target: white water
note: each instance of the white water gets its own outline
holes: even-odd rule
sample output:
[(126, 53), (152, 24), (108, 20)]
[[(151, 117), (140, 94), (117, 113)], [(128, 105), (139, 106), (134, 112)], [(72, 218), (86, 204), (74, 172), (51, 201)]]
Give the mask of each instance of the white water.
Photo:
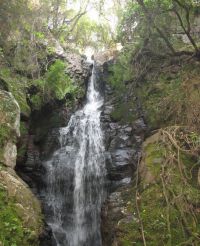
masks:
[(103, 137), (100, 122), (101, 107), (103, 104), (103, 99), (100, 94), (95, 88), (96, 78), (94, 67), (88, 87), (87, 96), (87, 101), (83, 109), (76, 112), (71, 118), (67, 127), (60, 129), (60, 142), (61, 148), (55, 152), (50, 160), (44, 163), (46, 170), (46, 184), (47, 188), (43, 192), (44, 199), (46, 204), (48, 213), (47, 222), (51, 226), (57, 246), (101, 246), (100, 221), (100, 216), (101, 208), (104, 197), (104, 185), (105, 171), (104, 150)]

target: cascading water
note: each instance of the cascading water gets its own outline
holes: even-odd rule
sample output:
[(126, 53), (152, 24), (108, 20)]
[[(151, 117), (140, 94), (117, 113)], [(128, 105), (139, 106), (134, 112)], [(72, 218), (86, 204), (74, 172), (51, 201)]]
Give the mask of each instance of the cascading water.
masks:
[(100, 219), (101, 208), (104, 197), (104, 185), (105, 171), (104, 150), (103, 137), (100, 124), (101, 107), (103, 104), (103, 98), (96, 89), (96, 80), (95, 67), (93, 67), (92, 75), (89, 82), (87, 94), (87, 100), (85, 105), (82, 110), (77, 111), (71, 118), (67, 127), (60, 129), (60, 149), (53, 153), (52, 158), (44, 163), (46, 171), (46, 177), (45, 179), (46, 187), (43, 191), (45, 203), (48, 208), (48, 214), (47, 223), (51, 226), (57, 246), (101, 246)]

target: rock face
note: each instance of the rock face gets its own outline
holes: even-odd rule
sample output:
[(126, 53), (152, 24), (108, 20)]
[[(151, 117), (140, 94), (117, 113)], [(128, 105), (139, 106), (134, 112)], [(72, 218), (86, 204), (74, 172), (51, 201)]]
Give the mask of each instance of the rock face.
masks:
[[(30, 125), (29, 134), (28, 138), (26, 142), (27, 147), (26, 154), (26, 160), (18, 163), (18, 169), (23, 178), (28, 181), (31, 186), (34, 186), (34, 183), (40, 183), (41, 165), (42, 162), (41, 159), (49, 157), (54, 149), (57, 147), (59, 134), (58, 128), (66, 126), (69, 120), (72, 113), (82, 106), (83, 100), (84, 102), (85, 95), (81, 95), (76, 101), (66, 106), (66, 102), (65, 98), (59, 101), (53, 101), (43, 106), (40, 110), (32, 112), (30, 119)], [(81, 90), (86, 91), (87, 85), (88, 80), (91, 73), (91, 64), (87, 63), (86, 59), (77, 54), (69, 53), (65, 52), (63, 48), (57, 43), (57, 44), (53, 58), (54, 60), (58, 58), (64, 60), (68, 64), (66, 72), (73, 78), (74, 82), (78, 84), (78, 88)], [(31, 179), (35, 180), (32, 183)], [(68, 102), (71, 101), (69, 97)]]
[[(48, 209), (43, 203), (43, 199), (42, 194), (40, 197), (40, 192), (45, 184), (43, 183), (45, 174), (45, 169), (43, 165), (43, 162), (49, 159), (54, 151), (59, 148), (60, 143), (59, 140), (59, 128), (67, 125), (72, 113), (81, 107), (85, 99), (84, 92), (79, 98), (74, 101), (72, 100), (66, 107), (66, 102), (65, 98), (59, 101), (53, 101), (43, 106), (40, 110), (32, 112), (30, 118), (30, 125), (28, 134), (24, 140), (24, 144), (26, 145), (25, 158), (19, 160), (17, 164), (17, 172), (24, 181), (28, 183), (31, 188), (38, 196), (42, 203), (44, 216), (49, 216)], [(59, 44), (53, 55), (53, 59), (61, 59), (65, 61), (67, 65), (66, 73), (69, 74), (80, 90), (86, 91), (88, 79), (91, 73), (91, 64), (87, 63), (85, 58), (75, 54), (65, 52)], [(40, 245), (48, 246), (55, 245), (50, 228), (46, 225), (46, 236), (41, 238)], [(71, 98), (67, 98), (69, 103)]]
[[(17, 150), (16, 145), (16, 140), (20, 133), (19, 127), (20, 125), (20, 110), (18, 104), (12, 95), (12, 94), (2, 90), (0, 90), (0, 102), (1, 100), (0, 109), (0, 145), (1, 149), (0, 154), (0, 195), (6, 199), (6, 203), (1, 202), (0, 205), (1, 214), (6, 216), (0, 219), (0, 228), (7, 223), (12, 223), (8, 220), (13, 219), (12, 225), (18, 229), (23, 228), (20, 235), (17, 235), (12, 238), (6, 238), (7, 234), (6, 228), (0, 230), (0, 245), (4, 242), (8, 245), (12, 245), (13, 241), (23, 245), (24, 241), (29, 245), (38, 245), (38, 240), (43, 230), (43, 226), (41, 210), (39, 201), (36, 198), (25, 183), (17, 176), (14, 170), (16, 163)], [(13, 217), (6, 217), (8, 213)], [(30, 233), (24, 234), (28, 229)], [(21, 235), (25, 239), (20, 238)]]
[(15, 142), (16, 138), (19, 137), (20, 133), (19, 129), (20, 121), (20, 111), (19, 106), (15, 99), (14, 98), (11, 93), (1, 90), (0, 91), (0, 102), (1, 100), (0, 109), (0, 123), (1, 127), (0, 134), (0, 146), (1, 144), (0, 158), (1, 158), (0, 162), (9, 167), (13, 168), (15, 167), (16, 159), (17, 152)]
[[(48, 58), (52, 61), (54, 61), (56, 59), (61, 59), (68, 63), (67, 71), (66, 72), (78, 83), (82, 85), (85, 81), (87, 84), (87, 80), (90, 75), (91, 70), (89, 68), (91, 64), (90, 64), (86, 61), (86, 57), (75, 53), (69, 52), (71, 51), (66, 51), (53, 36), (49, 34), (50, 35), (48, 40), (50, 45), (53, 47), (54, 47), (54, 51), (52, 55), (52, 57)], [(48, 44), (44, 44), (45, 46)]]
[(17, 102), (12, 95), (12, 94), (6, 91), (2, 90), (0, 90), (0, 94), (1, 106), (0, 104), (1, 116), (0, 123), (3, 124), (7, 124), (9, 128), (13, 131), (16, 136), (19, 136), (20, 134), (19, 126), (20, 124), (20, 111), (19, 106)]
[[(124, 218), (124, 200), (123, 195), (128, 188), (131, 187), (133, 174), (136, 168), (140, 154), (140, 148), (143, 141), (144, 135), (146, 128), (143, 117), (138, 114), (139, 109), (137, 103), (133, 112), (136, 116), (134, 120), (128, 123), (125, 121), (116, 120), (113, 116), (113, 111), (118, 103), (116, 95), (107, 80), (108, 74), (106, 67), (102, 62), (98, 62), (99, 80), (103, 82), (99, 84), (99, 90), (105, 94), (105, 103), (102, 110), (101, 121), (102, 126), (105, 133), (105, 139), (106, 157), (108, 197), (102, 210), (102, 233), (104, 246), (111, 246), (115, 242), (116, 226), (119, 220)], [(38, 193), (43, 185), (42, 180), (42, 175), (46, 173), (42, 164), (44, 160), (48, 160), (52, 154), (59, 146), (59, 133), (58, 128), (67, 125), (69, 119), (73, 111), (78, 109), (82, 105), (83, 97), (80, 105), (76, 104), (75, 108), (67, 109), (65, 105), (57, 105), (57, 107), (49, 107), (45, 108), (36, 114), (32, 114), (32, 125), (30, 130), (30, 134), (28, 138), (28, 148), (26, 161), (20, 164), (20, 173), (24, 180)], [(64, 53), (58, 53), (71, 61), (68, 68), (73, 75), (78, 79), (82, 78), (81, 83), (83, 87), (87, 87), (84, 81), (88, 80), (88, 75), (91, 72), (82, 72), (84, 66), (80, 57), (76, 59), (71, 55), (67, 58)], [(49, 241), (48, 243), (42, 242), (42, 245), (49, 246), (53, 243)], [(44, 208), (47, 216), (49, 211)], [(90, 69), (87, 65), (84, 69)], [(124, 98), (125, 102), (128, 99)]]
[(105, 89), (105, 102), (102, 114), (102, 125), (104, 129), (105, 135), (106, 159), (106, 163), (108, 179), (108, 194), (109, 194), (102, 211), (102, 228), (103, 246), (117, 245), (115, 239), (117, 223), (124, 217), (123, 207), (124, 203), (123, 195), (128, 188), (131, 187), (133, 175), (138, 163), (141, 153), (141, 145), (144, 138), (144, 134), (146, 130), (146, 126), (142, 117), (138, 116), (139, 107), (135, 107), (135, 111), (136, 119), (130, 123), (113, 119), (112, 114), (118, 103), (116, 95), (108, 82), (108, 74), (105, 67), (104, 73)]
[(13, 168), (15, 167), (16, 163), (17, 149), (15, 144), (10, 141), (8, 142), (7, 142), (4, 148), (3, 153), (4, 151), (3, 158), (3, 164), (4, 162), (6, 166)]
[(42, 220), (40, 204), (29, 188), (28, 185), (23, 182), (16, 174), (13, 170), (9, 169), (5, 170), (0, 171), (0, 181), (6, 190), (8, 194), (9, 198), (11, 198), (15, 200), (15, 207), (17, 212), (22, 219), (23, 221), (23, 226), (27, 228), (31, 229), (35, 232), (36, 236), (40, 235), (42, 231)]
[[(173, 245), (180, 245), (187, 241), (188, 235), (186, 232), (189, 227), (193, 243), (199, 245), (199, 240), (192, 232), (198, 232), (198, 222), (200, 217), (199, 210), (199, 196), (198, 173), (199, 165), (198, 163), (192, 171), (191, 169), (196, 161), (197, 156), (192, 150), (192, 145), (186, 143), (190, 134), (189, 128), (183, 127), (169, 127), (166, 129), (160, 129), (144, 141), (142, 149), (142, 155), (137, 174), (138, 175), (133, 185), (124, 189), (120, 200), (121, 210), (121, 217), (117, 222), (114, 216), (115, 223), (115, 232), (113, 240), (109, 245), (144, 245), (144, 239), (148, 245), (167, 245), (170, 237)], [(170, 140), (171, 136), (168, 132), (174, 132), (174, 143), (183, 143), (184, 154), (179, 152), (180, 151)], [(200, 148), (199, 143), (196, 147), (196, 154)], [(111, 215), (110, 218), (106, 217), (107, 222), (112, 219)], [(178, 163), (181, 163), (182, 168), (181, 170)], [(184, 170), (184, 174), (180, 171)], [(184, 222), (181, 218), (185, 218)], [(186, 175), (190, 173), (191, 176)], [(111, 205), (116, 204), (112, 202)]]

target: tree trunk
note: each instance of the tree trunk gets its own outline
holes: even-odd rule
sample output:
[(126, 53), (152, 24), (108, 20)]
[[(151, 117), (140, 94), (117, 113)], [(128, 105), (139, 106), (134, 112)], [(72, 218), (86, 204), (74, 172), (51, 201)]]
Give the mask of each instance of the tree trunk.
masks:
[(196, 54), (199, 54), (200, 51), (193, 38), (191, 35), (190, 30), (191, 30), (190, 23), (190, 12), (189, 14), (190, 10), (187, 7), (182, 4), (177, 0), (172, 0), (176, 3), (182, 8), (185, 10), (186, 14), (187, 26), (188, 24), (187, 29), (185, 26), (181, 17), (181, 16), (176, 8), (175, 3), (174, 6), (173, 10), (177, 17), (184, 32), (190, 41), (195, 50)]
[(141, 6), (143, 10), (147, 20), (153, 24), (153, 26), (159, 34), (160, 36), (165, 42), (167, 46), (173, 55), (177, 54), (176, 53), (176, 52), (173, 47), (166, 35), (164, 33), (156, 24), (152, 19), (150, 14), (149, 13), (148, 9), (147, 9), (143, 0), (136, 0), (140, 6)]

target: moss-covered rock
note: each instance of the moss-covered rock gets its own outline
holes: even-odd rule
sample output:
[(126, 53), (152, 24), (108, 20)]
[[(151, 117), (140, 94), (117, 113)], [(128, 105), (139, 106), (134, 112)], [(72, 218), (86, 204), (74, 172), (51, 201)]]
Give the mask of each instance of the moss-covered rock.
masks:
[(199, 119), (200, 103), (199, 99), (200, 93), (200, 62), (192, 60), (188, 62), (184, 60), (174, 61), (166, 60), (162, 66), (159, 71), (153, 70), (149, 72), (144, 81), (140, 82), (140, 86), (136, 90), (141, 102), (145, 115), (147, 121), (149, 126), (153, 129), (158, 128), (165, 127), (170, 125), (179, 124), (190, 126), (194, 128), (199, 131), (199, 126), (200, 124)]
[(16, 246), (20, 245), (25, 246), (34, 246), (38, 245), (38, 240), (43, 228), (42, 216), (40, 204), (36, 198), (25, 183), (18, 177), (13, 169), (15, 168), (17, 154), (16, 141), (20, 134), (20, 110), (17, 102), (11, 93), (1, 90), (0, 91), (0, 102), (1, 100), (0, 109), (0, 246)]
[(0, 245), (8, 246), (13, 245), (21, 245), (26, 246), (31, 245), (35, 246), (39, 244), (38, 242), (39, 236), (42, 232), (43, 226), (40, 203), (39, 202), (32, 193), (26, 184), (17, 176), (13, 170), (9, 169), (2, 169), (0, 172), (0, 199), (1, 197), (0, 206), (1, 211), (0, 216)]
[(0, 102), (1, 100), (0, 109), (0, 148), (1, 146), (0, 155), (0, 163), (2, 163), (7, 166), (14, 167), (15, 165), (17, 152), (15, 142), (16, 142), (16, 138), (19, 137), (20, 133), (20, 110), (17, 102), (12, 95), (12, 94), (2, 90), (0, 90)]
[(1, 67), (1, 64), (0, 67), (0, 79), (6, 83), (7, 87), (6, 87), (8, 91), (10, 91), (15, 98), (18, 103), (20, 107), (20, 111), (25, 115), (28, 117), (29, 116), (31, 111), (26, 99), (27, 99), (27, 93), (26, 91), (28, 87), (29, 87), (31, 83), (30, 79), (15, 72), (12, 68), (8, 67), (5, 65)]
[(19, 106), (17, 102), (11, 93), (1, 90), (0, 91), (0, 98), (1, 102), (0, 107), (0, 115), (1, 113), (0, 122), (2, 124), (7, 124), (7, 126), (13, 130), (18, 137), (20, 134), (19, 129), (20, 115), (20, 111)]
[[(190, 132), (187, 128), (173, 127), (164, 129), (147, 139), (143, 146), (143, 157), (138, 170), (137, 184), (127, 192), (123, 194), (126, 203), (124, 210), (127, 214), (118, 222), (117, 239), (116, 238), (117, 245), (123, 246), (136, 245), (144, 245), (144, 239), (147, 245), (163, 245), (199, 245), (200, 229), (198, 222), (200, 218), (199, 207), (199, 203), (200, 197), (198, 179), (198, 171), (200, 167), (198, 154), (200, 149), (199, 140), (199, 135)], [(134, 216), (128, 221), (128, 214)]]

